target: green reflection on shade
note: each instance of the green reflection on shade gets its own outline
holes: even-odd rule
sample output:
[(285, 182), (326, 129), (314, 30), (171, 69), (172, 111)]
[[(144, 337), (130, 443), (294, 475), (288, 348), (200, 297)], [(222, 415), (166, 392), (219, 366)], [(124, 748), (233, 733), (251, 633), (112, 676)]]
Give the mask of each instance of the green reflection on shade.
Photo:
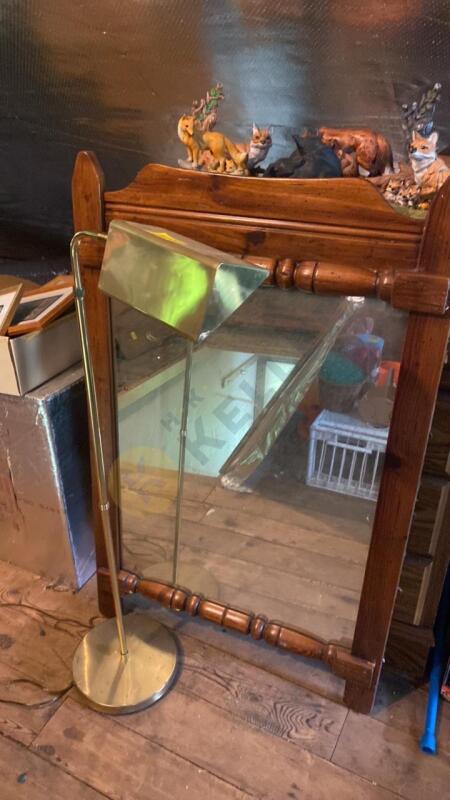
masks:
[(162, 308), (162, 318), (170, 325), (177, 328), (184, 319), (196, 311), (207, 299), (209, 287), (208, 276), (201, 264), (191, 258), (176, 254), (170, 254), (170, 274), (169, 289)]

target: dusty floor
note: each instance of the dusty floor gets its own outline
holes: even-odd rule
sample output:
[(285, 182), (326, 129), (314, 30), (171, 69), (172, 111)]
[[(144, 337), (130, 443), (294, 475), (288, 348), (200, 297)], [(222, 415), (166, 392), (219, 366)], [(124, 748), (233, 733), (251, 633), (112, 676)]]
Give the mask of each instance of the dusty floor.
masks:
[(128, 800), (255, 798), (302, 800), (370, 800), (400, 797), (409, 800), (448, 796), (450, 777), (450, 706), (442, 708), (438, 757), (422, 756), (417, 747), (427, 695), (397, 680), (385, 678), (373, 716), (366, 717), (348, 711), (339, 701), (341, 683), (319, 666), (215, 630), (210, 626), (168, 614), (166, 618), (179, 634), (183, 660), (177, 684), (167, 697), (145, 712), (120, 718), (100, 715), (83, 706), (71, 685), (71, 656), (81, 635), (98, 618), (93, 582), (78, 595), (48, 587), (45, 582), (17, 568), (0, 563), (0, 751), (2, 800), (49, 800), (90, 800), (100, 797)]

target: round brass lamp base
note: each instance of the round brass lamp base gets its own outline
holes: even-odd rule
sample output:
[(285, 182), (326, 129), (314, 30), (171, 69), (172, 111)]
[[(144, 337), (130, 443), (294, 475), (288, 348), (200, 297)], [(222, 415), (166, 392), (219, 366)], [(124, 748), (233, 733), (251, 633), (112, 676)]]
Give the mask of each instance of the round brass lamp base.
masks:
[(97, 710), (113, 714), (124, 714), (144, 709), (162, 697), (169, 689), (176, 673), (178, 651), (175, 637), (168, 629), (145, 614), (133, 613), (124, 617), (124, 623), (128, 649), (127, 657), (121, 657), (115, 619), (109, 619), (90, 630), (78, 646), (73, 663), (73, 671), (74, 683), (87, 702)]

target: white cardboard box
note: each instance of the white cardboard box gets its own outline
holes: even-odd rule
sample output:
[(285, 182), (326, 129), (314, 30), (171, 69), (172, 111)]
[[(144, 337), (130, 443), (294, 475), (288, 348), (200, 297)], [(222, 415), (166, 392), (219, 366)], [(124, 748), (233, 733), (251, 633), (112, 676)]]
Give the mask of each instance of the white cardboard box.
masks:
[(78, 327), (75, 312), (58, 319), (42, 330), (16, 337), (0, 336), (0, 393), (18, 396), (23, 395), (44, 383), (81, 360), (81, 348)]

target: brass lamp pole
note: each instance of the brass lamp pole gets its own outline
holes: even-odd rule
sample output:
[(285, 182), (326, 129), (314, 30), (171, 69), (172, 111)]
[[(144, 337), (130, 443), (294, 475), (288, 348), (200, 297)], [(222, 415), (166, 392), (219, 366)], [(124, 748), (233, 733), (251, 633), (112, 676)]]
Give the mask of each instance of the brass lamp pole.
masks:
[(79, 244), (84, 237), (107, 241), (98, 285), (107, 295), (168, 326), (187, 340), (183, 411), (181, 430), (174, 554), (172, 578), (177, 583), (186, 432), (193, 344), (200, 344), (234, 312), (264, 281), (267, 274), (264, 269), (249, 266), (239, 259), (166, 230), (115, 219), (110, 225), (108, 235), (86, 231), (77, 232), (71, 242), (70, 253), (75, 286), (75, 299), (80, 331), (94, 459), (103, 532), (116, 617), (101, 623), (87, 633), (75, 653), (73, 665), (74, 682), (81, 693), (96, 709), (112, 713), (125, 713), (142, 709), (156, 701), (168, 690), (175, 675), (178, 655), (175, 637), (168, 629), (144, 614), (123, 615), (122, 611), (112, 530), (98, 407), (85, 313), (84, 296), (79, 260)]
[(79, 244), (84, 237), (106, 240), (106, 234), (83, 231), (75, 234), (70, 245), (71, 261), (75, 286), (75, 300), (80, 332), (90, 424), (102, 525), (115, 612), (115, 618), (103, 622), (89, 631), (80, 644), (74, 656), (73, 671), (74, 683), (89, 703), (99, 710), (111, 713), (127, 713), (143, 709), (158, 700), (169, 688), (176, 672), (177, 660), (177, 645), (173, 634), (166, 628), (143, 614), (132, 614), (124, 617), (122, 611), (114, 546), (111, 527), (110, 510), (97, 398), (90, 351), (85, 311), (84, 294), (78, 256)]

